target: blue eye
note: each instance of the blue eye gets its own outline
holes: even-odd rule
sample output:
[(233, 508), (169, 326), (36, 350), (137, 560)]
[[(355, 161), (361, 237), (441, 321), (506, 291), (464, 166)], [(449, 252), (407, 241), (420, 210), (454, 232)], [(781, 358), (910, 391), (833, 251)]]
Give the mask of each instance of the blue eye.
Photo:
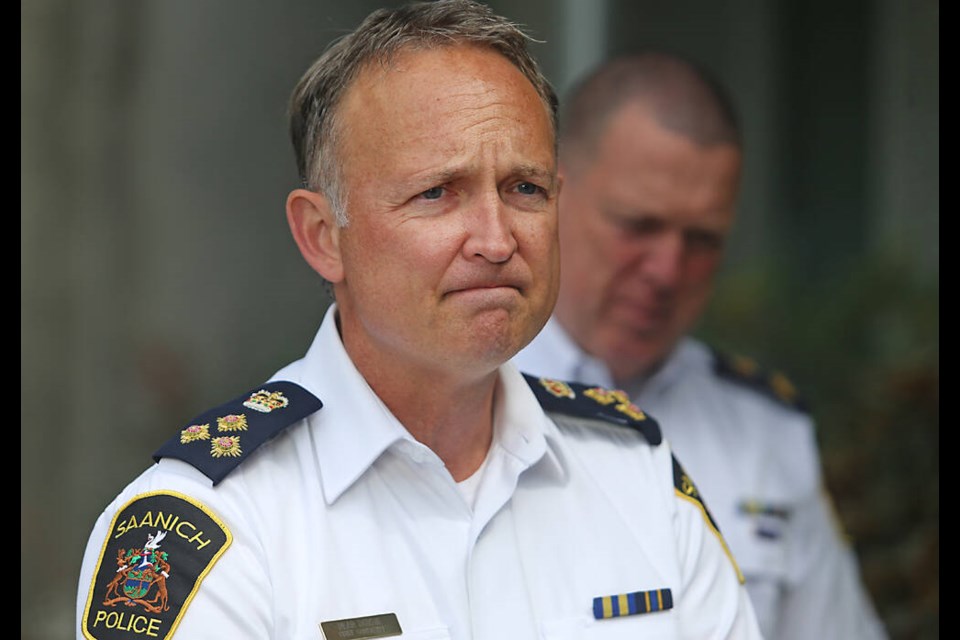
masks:
[(517, 187), (518, 192), (524, 195), (536, 195), (540, 192), (540, 188), (536, 185), (532, 183), (528, 182), (521, 182)]
[(433, 187), (421, 193), (421, 195), (424, 199), (433, 200), (439, 199), (443, 194), (443, 187)]

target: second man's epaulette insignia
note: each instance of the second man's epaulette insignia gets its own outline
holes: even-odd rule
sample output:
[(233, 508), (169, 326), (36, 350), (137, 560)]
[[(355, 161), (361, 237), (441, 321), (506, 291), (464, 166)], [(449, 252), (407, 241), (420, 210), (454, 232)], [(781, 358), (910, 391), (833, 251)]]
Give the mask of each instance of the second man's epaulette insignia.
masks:
[(773, 399), (777, 402), (788, 407), (801, 411), (807, 411), (806, 402), (802, 399), (793, 383), (783, 373), (763, 369), (756, 361), (748, 357), (736, 355), (730, 355), (714, 350), (715, 370), (719, 376), (745, 385)]
[(259, 447), (285, 429), (320, 409), (322, 402), (303, 387), (291, 382), (282, 381), (269, 383), (200, 415), (156, 451), (153, 456), (155, 461), (165, 458), (175, 458), (192, 465), (217, 484)]
[(571, 382), (566, 382), (523, 374), (525, 378), (544, 410), (574, 416), (597, 419), (633, 428), (642, 433), (649, 444), (658, 446), (663, 439), (657, 422), (632, 403), (625, 392)]

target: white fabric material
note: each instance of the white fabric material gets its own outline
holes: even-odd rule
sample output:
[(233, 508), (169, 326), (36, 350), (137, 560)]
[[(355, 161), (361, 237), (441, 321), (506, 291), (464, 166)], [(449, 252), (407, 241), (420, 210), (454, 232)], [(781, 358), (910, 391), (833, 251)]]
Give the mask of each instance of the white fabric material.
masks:
[[(701, 342), (684, 338), (658, 372), (628, 391), (636, 404), (656, 419), (676, 454), (697, 485), (742, 570), (764, 635), (769, 638), (808, 640), (844, 640), (884, 638), (885, 633), (862, 586), (855, 557), (838, 534), (829, 500), (822, 490), (820, 465), (813, 424), (806, 414), (787, 408), (749, 388), (715, 375), (713, 354)], [(537, 338), (513, 360), (525, 373), (614, 388), (613, 378), (603, 363), (580, 350), (553, 318)], [(749, 501), (786, 508), (790, 517), (750, 515), (740, 508)]]
[[(395, 612), (406, 638), (546, 639), (575, 638), (760, 638), (750, 602), (719, 542), (694, 504), (677, 498), (673, 485), (671, 452), (666, 444), (651, 448), (638, 433), (623, 427), (563, 420), (563, 427), (545, 415), (523, 378), (510, 363), (502, 367), (494, 415), (496, 435), (471, 510), (441, 460), (431, 450), (414, 440), (370, 389), (341, 346), (331, 309), (306, 357), (278, 372), (274, 378), (300, 383), (324, 402), (322, 409), (263, 446), (215, 488), (201, 473), (181, 461), (166, 459), (148, 469), (119, 495), (96, 522), (84, 556), (78, 601), (79, 621), (103, 540), (116, 510), (138, 493), (161, 489), (175, 490), (203, 502), (230, 528), (235, 540), (203, 582), (178, 627), (177, 638), (319, 638), (319, 622)], [(599, 621), (592, 618), (593, 597), (670, 587), (676, 605), (669, 611)]]

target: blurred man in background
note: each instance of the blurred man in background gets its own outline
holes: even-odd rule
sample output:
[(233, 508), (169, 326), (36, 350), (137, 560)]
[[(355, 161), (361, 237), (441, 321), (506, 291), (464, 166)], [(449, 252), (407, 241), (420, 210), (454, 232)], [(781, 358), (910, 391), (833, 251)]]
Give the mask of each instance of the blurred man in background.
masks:
[(601, 66), (578, 85), (562, 110), (560, 169), (564, 182), (560, 203), (561, 285), (555, 313), (541, 334), (514, 359), (522, 372), (616, 388), (657, 418), (683, 463), (697, 480), (745, 575), (762, 630), (768, 638), (826, 639), (879, 638), (886, 635), (861, 584), (856, 559), (839, 534), (823, 487), (813, 422), (801, 409), (792, 386), (783, 376), (765, 373), (751, 360), (725, 357), (688, 335), (705, 309), (734, 218), (742, 161), (741, 135), (736, 115), (720, 87), (696, 66), (673, 55), (651, 52), (615, 59)]

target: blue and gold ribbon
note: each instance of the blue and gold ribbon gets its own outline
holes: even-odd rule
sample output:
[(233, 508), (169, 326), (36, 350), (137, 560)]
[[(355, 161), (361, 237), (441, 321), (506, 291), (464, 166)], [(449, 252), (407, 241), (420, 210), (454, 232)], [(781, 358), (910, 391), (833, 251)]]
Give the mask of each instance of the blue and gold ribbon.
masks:
[(669, 588), (660, 589), (607, 596), (595, 597), (593, 601), (593, 611), (595, 619), (605, 619), (668, 610), (673, 607), (672, 593)]

